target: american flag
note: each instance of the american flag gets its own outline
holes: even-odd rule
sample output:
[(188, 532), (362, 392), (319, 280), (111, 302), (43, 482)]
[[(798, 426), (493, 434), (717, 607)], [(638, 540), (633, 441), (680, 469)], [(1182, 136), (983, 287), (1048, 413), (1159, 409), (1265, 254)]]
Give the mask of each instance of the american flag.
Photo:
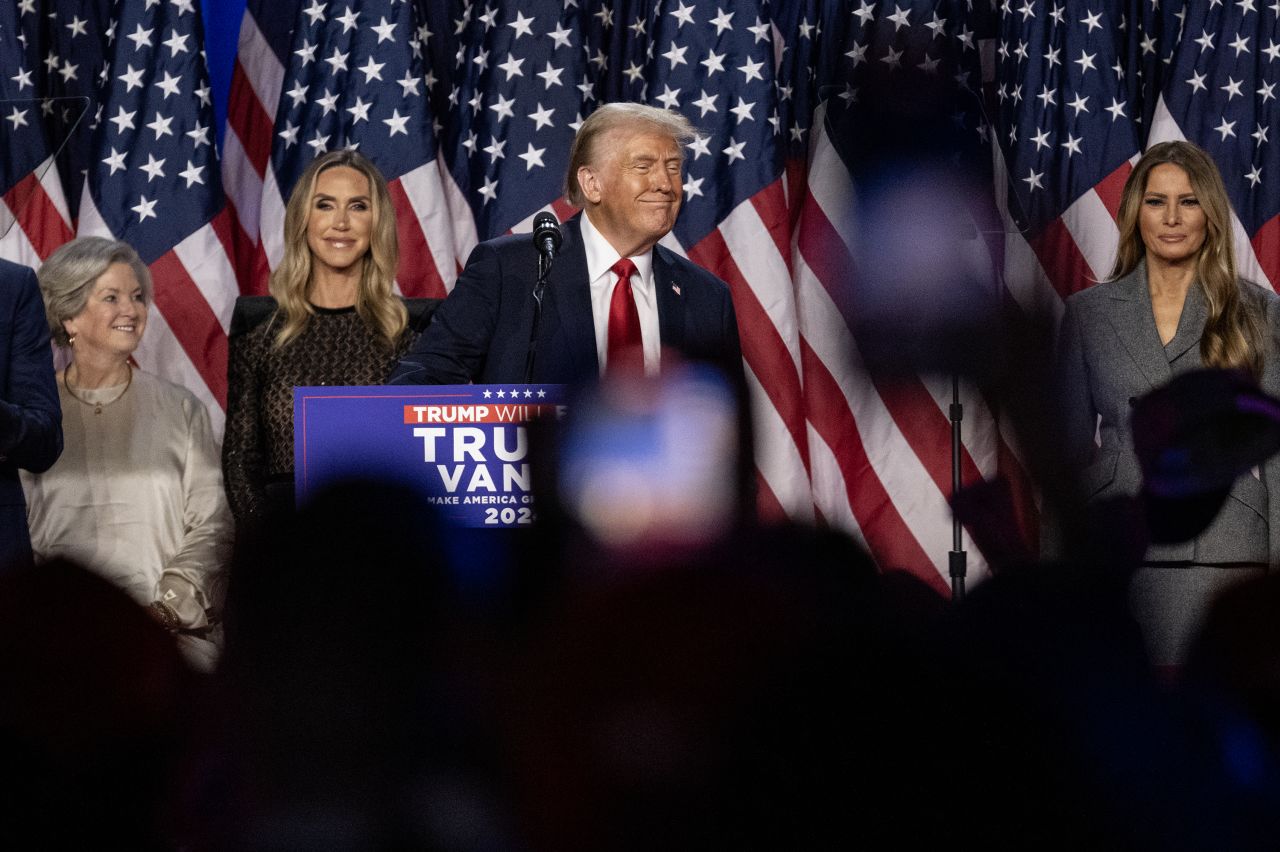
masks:
[[(195, 0), (22, 0), (0, 13), (0, 92), (7, 99), (89, 94), (92, 139), (49, 164), (60, 130), (48, 107), (29, 126), (9, 117), (21, 103), (6, 103), (0, 122), (7, 134), (27, 133), (4, 159), (0, 193), (19, 220), (0, 252), (35, 264), (71, 233), (109, 231), (135, 243), (157, 272), (159, 327), (148, 333), (147, 366), (198, 389), (220, 414), (233, 267), (240, 292), (264, 292), (268, 271), (280, 260), (284, 201), (304, 164), (320, 150), (356, 145), (391, 178), (403, 250), (398, 287), (407, 295), (445, 295), (476, 241), (527, 228), (537, 210), (574, 213), (561, 196), (569, 143), (582, 118), (607, 100), (636, 100), (680, 110), (700, 131), (687, 153), (684, 210), (667, 244), (723, 277), (734, 291), (756, 426), (761, 512), (829, 523), (859, 536), (882, 566), (906, 568), (943, 591), (950, 540), (949, 378), (928, 373), (889, 383), (864, 366), (869, 345), (857, 332), (860, 287), (876, 277), (864, 268), (868, 180), (865, 121), (879, 85), (906, 92), (921, 79), (944, 80), (955, 99), (953, 134), (990, 164), (957, 166), (987, 179), (997, 225), (974, 212), (986, 261), (1002, 276), (999, 298), (1029, 315), (1058, 314), (1065, 295), (1107, 275), (1115, 253), (1115, 206), (1132, 163), (1147, 141), (1186, 136), (1217, 156), (1240, 216), (1244, 271), (1263, 283), (1276, 280), (1277, 176), (1270, 117), (1278, 6), (1243, 2), (895, 0), (648, 0), (623, 4), (593, 0), (408, 2), (388, 0), (248, 0), (230, 94), (221, 173), (200, 129), (211, 126)], [(1002, 437), (994, 403), (966, 384), (963, 478), (1022, 477), (1017, 447)], [(986, 573), (982, 555), (967, 541), (972, 576)]]
[[(65, 93), (78, 94), (77, 78), (92, 76), (91, 65), (82, 62), (62, 64), (57, 29), (49, 34), (33, 0), (26, 0), (0, 8), (0, 127), (0, 151), (5, 151), (0, 167), (0, 256), (33, 266), (71, 236), (69, 212), (54, 157), (70, 126), (85, 126), (85, 102), (57, 96)], [(83, 18), (73, 18), (77, 23), (68, 40), (88, 33)]]
[(1262, 7), (1251, 0), (1236, 3), (1150, 1), (1131, 3), (1002, 3), (996, 86), (1000, 103), (998, 124), (1001, 161), (1007, 168), (1009, 221), (1025, 231), (1028, 241), (1010, 240), (1007, 279), (1023, 306), (1061, 308), (1057, 299), (1107, 276), (1115, 256), (1115, 218), (1122, 186), (1141, 149), (1155, 142), (1187, 138), (1206, 148), (1218, 163), (1237, 214), (1236, 249), (1240, 273), (1264, 286), (1280, 277), (1279, 191), (1263, 176), (1280, 168), (1269, 147), (1280, 49), (1277, 45), (1277, 3)]
[(324, 3), (254, 2), (250, 3), (243, 22), (226, 135), (224, 163), (228, 195), (236, 214), (237, 264), (245, 290), (265, 293), (267, 273), (283, 257), (282, 224), (285, 201), (302, 170), (317, 154), (346, 147), (360, 149), (387, 176), (396, 208), (402, 260), (398, 284), (403, 295), (443, 297), (457, 274), (453, 245), (456, 228), (449, 211), (460, 207), (460, 198), (448, 204), (437, 156), (439, 125), (434, 119), (428, 93), (432, 77), (425, 62), (424, 41), (431, 33), (414, 5), (393, 0)]
[(1152, 122), (1150, 142), (1186, 138), (1209, 151), (1219, 166), (1237, 218), (1235, 243), (1239, 275), (1273, 288), (1280, 279), (1280, 153), (1277, 124), (1280, 77), (1280, 3), (1261, 4), (1248, 0), (1225, 5), (1219, 2), (1189, 2), (1176, 9), (1182, 36), (1169, 50), (1170, 63), (1161, 98)]
[[(796, 289), (801, 306), (801, 339), (810, 352), (803, 375), (814, 456), (833, 459), (838, 470), (814, 475), (815, 502), (824, 516), (847, 528), (857, 528), (880, 565), (905, 567), (941, 589), (951, 542), (950, 513), (951, 474), (949, 362), (966, 348), (945, 345), (946, 325), (960, 320), (950, 288), (964, 284), (964, 298), (989, 316), (997, 315), (1003, 301), (996, 285), (1003, 236), (992, 201), (989, 144), (992, 132), (982, 108), (983, 46), (989, 20), (965, 2), (861, 3), (848, 4), (845, 18), (821, 23), (826, 35), (815, 49), (813, 141), (802, 174), (806, 191), (794, 229)], [(964, 484), (1002, 474), (1018, 495), (1026, 492), (1025, 476), (1013, 447), (1001, 436), (994, 406), (973, 383), (963, 382), (960, 400), (964, 408), (960, 470)], [(932, 340), (888, 375), (878, 364), (886, 351), (913, 349), (922, 336)], [(970, 580), (980, 581), (988, 570), (982, 553), (965, 537)], [(929, 368), (913, 376), (900, 371), (910, 361)], [(894, 247), (904, 232), (919, 238)], [(948, 247), (929, 261), (931, 245)]]
[[(41, 60), (42, 141), (33, 138), (29, 149), (51, 154), (54, 141), (70, 137), (70, 143), (56, 162), (6, 193), (15, 196), (18, 224), (6, 239), (5, 254), (34, 266), (73, 234), (111, 236), (131, 243), (151, 269), (155, 283), (155, 306), (145, 338), (135, 357), (143, 367), (188, 386), (207, 403), (220, 430), (226, 398), (226, 323), (238, 289), (228, 255), (230, 228), (225, 213), (215, 145), (211, 95), (203, 55), (203, 32), (197, 0), (119, 0), (99, 3), (19, 1), (16, 33), (25, 40), (26, 54), (5, 52), (3, 75), (21, 88), (33, 59)], [(75, 95), (84, 98), (88, 113), (78, 125)], [(76, 205), (67, 206), (68, 192), (78, 192)]]
[(1009, 282), (1020, 304), (1030, 312), (1046, 309), (1060, 311), (1062, 298), (1108, 276), (1115, 259), (1117, 234), (1115, 224), (1121, 190), (1141, 145), (1141, 86), (1130, 85), (1141, 71), (1125, 65), (1129, 53), (1122, 7), (1114, 3), (1006, 3), (1000, 11), (996, 94), (999, 106), (994, 133), (1008, 174), (1008, 191), (1002, 198), (1013, 230), (1024, 233), (1035, 258), (1026, 257), (1022, 241), (1010, 239)]

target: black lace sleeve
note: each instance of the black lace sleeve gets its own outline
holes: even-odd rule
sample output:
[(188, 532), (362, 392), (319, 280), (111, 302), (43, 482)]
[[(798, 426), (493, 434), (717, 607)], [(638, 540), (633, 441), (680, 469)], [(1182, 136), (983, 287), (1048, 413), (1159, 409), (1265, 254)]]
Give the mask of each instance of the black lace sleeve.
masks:
[(262, 516), (267, 507), (265, 485), (268, 475), (261, 412), (262, 381), (260, 371), (267, 355), (269, 322), (251, 331), (232, 338), (229, 345), (228, 404), (225, 434), (222, 453), (222, 464), (229, 503), (237, 522), (242, 525)]

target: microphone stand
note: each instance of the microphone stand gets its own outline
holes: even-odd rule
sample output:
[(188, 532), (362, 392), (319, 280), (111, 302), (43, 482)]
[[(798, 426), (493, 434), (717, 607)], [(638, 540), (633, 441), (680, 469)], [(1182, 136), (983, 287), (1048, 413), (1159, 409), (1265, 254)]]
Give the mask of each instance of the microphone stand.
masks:
[(532, 380), (545, 290), (547, 284), (546, 280), (552, 264), (552, 257), (540, 252), (538, 256), (538, 270), (537, 279), (532, 293), (535, 305), (526, 362), (524, 384), (531, 384)]
[[(951, 437), (952, 485), (952, 500), (954, 501), (962, 488), (961, 473), (961, 456), (962, 452), (961, 427), (963, 416), (963, 407), (960, 401), (959, 384), (959, 373), (952, 373), (953, 400), (950, 406)], [(967, 572), (967, 554), (963, 548), (962, 533), (962, 523), (953, 507), (952, 522), (953, 548), (949, 553), (949, 570), (952, 592), (952, 603), (959, 604), (963, 602), (965, 595), (965, 584)]]

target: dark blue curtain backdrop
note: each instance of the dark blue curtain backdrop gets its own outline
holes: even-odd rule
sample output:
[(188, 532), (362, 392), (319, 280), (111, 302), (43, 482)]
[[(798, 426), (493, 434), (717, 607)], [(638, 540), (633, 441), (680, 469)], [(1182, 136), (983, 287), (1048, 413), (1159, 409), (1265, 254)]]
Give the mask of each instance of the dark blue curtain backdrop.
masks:
[(226, 118), (227, 102), (234, 64), (240, 23), (246, 6), (246, 0), (202, 0), (205, 27), (208, 68), (217, 124), (217, 145), (221, 152)]

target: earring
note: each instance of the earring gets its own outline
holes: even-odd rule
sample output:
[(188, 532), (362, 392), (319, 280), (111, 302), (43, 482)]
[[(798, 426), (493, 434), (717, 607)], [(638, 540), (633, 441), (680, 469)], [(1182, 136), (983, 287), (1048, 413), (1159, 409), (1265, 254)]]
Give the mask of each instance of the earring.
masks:
[(68, 346), (74, 346), (76, 338), (76, 335), (73, 334), (68, 336)]

